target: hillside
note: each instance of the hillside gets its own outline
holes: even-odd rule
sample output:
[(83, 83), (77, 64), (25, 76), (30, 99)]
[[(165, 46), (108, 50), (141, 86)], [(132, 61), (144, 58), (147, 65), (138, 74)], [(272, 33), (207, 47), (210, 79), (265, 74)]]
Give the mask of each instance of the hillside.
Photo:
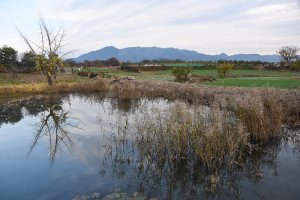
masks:
[(85, 60), (93, 61), (94, 60), (105, 60), (112, 57), (115, 57), (122, 61), (126, 61), (137, 62), (144, 60), (164, 59), (177, 60), (175, 59), (186, 61), (206, 61), (229, 60), (234, 60), (255, 61), (274, 62), (278, 62), (280, 59), (278, 55), (270, 55), (248, 54), (238, 54), (229, 56), (223, 53), (218, 55), (210, 55), (199, 53), (195, 51), (188, 50), (184, 50), (173, 48), (146, 47), (130, 47), (122, 49), (117, 48), (112, 46), (104, 47), (104, 48), (81, 55), (78, 57), (73, 59), (78, 62), (81, 62)]

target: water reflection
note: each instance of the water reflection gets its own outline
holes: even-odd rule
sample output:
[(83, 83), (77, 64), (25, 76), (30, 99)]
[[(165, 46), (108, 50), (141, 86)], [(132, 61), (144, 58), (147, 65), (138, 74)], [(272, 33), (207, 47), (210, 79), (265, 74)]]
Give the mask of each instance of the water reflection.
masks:
[[(112, 169), (112, 176), (118, 178), (126, 177), (131, 185), (135, 186), (137, 191), (150, 196), (154, 194), (163, 199), (244, 199), (248, 194), (252, 198), (269, 198), (260, 192), (253, 193), (248, 192), (244, 185), (245, 179), (253, 184), (263, 184), (265, 176), (271, 175), (273, 177), (279, 176), (278, 167), (279, 154), (290, 147), (299, 145), (299, 132), (295, 133), (292, 138), (290, 133), (286, 138), (276, 138), (268, 144), (261, 146), (251, 146), (256, 149), (252, 151), (248, 150), (239, 154), (234, 164), (228, 165), (222, 165), (215, 171), (208, 170), (206, 166), (193, 155), (189, 157), (174, 155), (173, 151), (163, 137), (169, 137), (168, 135), (158, 136), (163, 129), (159, 128), (158, 132), (153, 135), (144, 136), (134, 128), (140, 124), (130, 118), (129, 114), (124, 116), (124, 120), (118, 122), (118, 131), (107, 137), (105, 143), (105, 158), (100, 173), (106, 172), (108, 168)], [(156, 128), (149, 126), (145, 128)]]
[(22, 108), (23, 106), (18, 104), (14, 105), (9, 105), (3, 104), (1, 105), (0, 106), (0, 127), (4, 124), (10, 123), (13, 124), (19, 122), (23, 117)]
[(112, 98), (111, 101), (112, 109), (116, 109), (122, 112), (126, 113), (130, 112), (134, 112), (138, 109), (141, 104), (141, 99), (126, 99)]
[(62, 107), (62, 101), (57, 102), (52, 102), (46, 105), (47, 110), (41, 113), (39, 121), (35, 124), (36, 130), (34, 134), (34, 140), (30, 148), (28, 155), (28, 157), (34, 148), (43, 137), (47, 138), (49, 142), (49, 157), (51, 165), (53, 165), (57, 154), (65, 148), (67, 148), (70, 152), (73, 145), (71, 134), (68, 130), (70, 128), (79, 128), (78, 123), (71, 119), (67, 112)]
[[(9, 123), (13, 124), (28, 116), (34, 116), (35, 122), (26, 136), (33, 139), (24, 151), (33, 159), (26, 160), (27, 170), (35, 171), (34, 165), (39, 166), (42, 161), (35, 157), (39, 152), (43, 158), (49, 159), (52, 166), (55, 161), (55, 167), (50, 167), (46, 159), (46, 166), (52, 169), (45, 168), (40, 175), (42, 180), (36, 185), (43, 185), (47, 179), (47, 174), (53, 178), (52, 186), (60, 183), (54, 190), (50, 184), (49, 189), (44, 189), (43, 193), (58, 194), (47, 198), (40, 194), (39, 198), (35, 186), (29, 189), (33, 196), (24, 199), (70, 199), (76, 195), (90, 194), (97, 192), (105, 195), (113, 191), (111, 188), (119, 187), (130, 195), (134, 192), (140, 192), (149, 197), (156, 197), (160, 199), (264, 199), (281, 198), (276, 191), (283, 187), (283, 183), (288, 186), (287, 193), (283, 193), (287, 199), (295, 199), (299, 193), (297, 187), (298, 182), (285, 175), (293, 172), (293, 177), (299, 178), (299, 156), (300, 145), (299, 132), (283, 130), (288, 133), (284, 137), (276, 139), (264, 146), (257, 146), (255, 151), (243, 150), (229, 167), (223, 164), (215, 170), (208, 170), (203, 163), (195, 157), (191, 149), (187, 149), (187, 155), (173, 154), (178, 150), (171, 147), (167, 141), (175, 138), (168, 138), (161, 134), (165, 130), (159, 126), (154, 134), (141, 134), (141, 122), (147, 123), (148, 114), (160, 112), (164, 113), (171, 112), (170, 108), (174, 103), (160, 99), (151, 101), (145, 99), (123, 100), (108, 97), (105, 93), (91, 95), (75, 95), (64, 97), (50, 97), (0, 105), (0, 126)], [(11, 176), (4, 180), (12, 179), (18, 169), (18, 165), (10, 164)], [(14, 192), (18, 184), (11, 184), (11, 198), (4, 199), (19, 199)], [(47, 149), (47, 154), (37, 148), (37, 144), (42, 144), (41, 149)], [(0, 179), (6, 168), (0, 167)], [(270, 184), (275, 194), (264, 192), (269, 190)], [(152, 129), (155, 128), (149, 124), (143, 128)], [(32, 184), (35, 180), (19, 184)], [(158, 126), (165, 118), (161, 120), (157, 120)], [(7, 192), (0, 189), (0, 199), (2, 199), (1, 192)], [(72, 155), (66, 154), (66, 151), (71, 151)], [(16, 139), (12, 142), (24, 142)], [(62, 155), (62, 159), (58, 159), (58, 155)], [(293, 154), (298, 156), (295, 161)], [(0, 186), (5, 186), (5, 181)], [(171, 120), (171, 124), (175, 121)]]
[[(122, 133), (122, 139), (110, 139), (110, 145), (106, 144), (106, 156), (103, 164), (104, 170), (108, 166), (112, 167), (112, 175), (119, 178), (124, 177), (128, 178), (130, 184), (136, 186), (138, 191), (150, 196), (154, 194), (164, 199), (243, 199), (245, 196), (245, 189), (242, 180), (247, 179), (254, 184), (262, 184), (266, 175), (271, 172), (274, 177), (279, 175), (278, 170), (278, 155), (284, 146), (279, 140), (267, 146), (260, 150), (256, 151), (251, 155), (245, 155), (242, 159), (240, 163), (229, 170), (225, 165), (219, 169), (218, 173), (211, 173), (204, 168), (201, 163), (196, 162), (192, 159), (181, 158), (177, 159), (169, 157), (166, 152), (155, 157), (149, 153), (142, 155), (140, 150), (135, 151), (132, 145), (131, 138), (124, 139), (124, 133)], [(261, 198), (268, 199), (261, 194), (257, 194)], [(149, 143), (154, 144), (160, 141), (149, 141)], [(133, 155), (140, 155), (136, 157)]]
[(18, 122), (24, 118), (24, 108), (26, 112), (25, 116), (26, 115), (36, 116), (40, 113), (47, 110), (48, 109), (48, 105), (51, 104), (56, 103), (61, 105), (63, 101), (61, 97), (50, 97), (52, 98), (46, 97), (48, 98), (32, 98), (5, 103), (1, 103), (0, 106), (0, 127), (4, 124), (9, 124), (7, 123), (13, 124)]
[(13, 124), (18, 122), (23, 119), (24, 113), (29, 115), (38, 117), (37, 123), (34, 124), (35, 129), (34, 133), (34, 139), (29, 149), (28, 158), (36, 146), (42, 138), (46, 138), (49, 144), (49, 158), (51, 165), (53, 165), (57, 154), (64, 149), (68, 149), (70, 152), (73, 145), (71, 134), (69, 131), (70, 128), (79, 128), (78, 120), (73, 119), (69, 116), (68, 111), (64, 110), (63, 105), (64, 102), (68, 102), (69, 106), (71, 106), (71, 104), (66, 97), (43, 97), (45, 98), (23, 100), (0, 105), (0, 125), (8, 123)]

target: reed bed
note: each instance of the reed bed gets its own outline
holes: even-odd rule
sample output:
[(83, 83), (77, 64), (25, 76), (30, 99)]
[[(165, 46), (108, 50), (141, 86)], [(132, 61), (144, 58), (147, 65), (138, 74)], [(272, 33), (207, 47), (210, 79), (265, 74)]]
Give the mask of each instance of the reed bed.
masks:
[(245, 153), (250, 153), (258, 147), (260, 148), (268, 143), (272, 140), (280, 138), (282, 121), (281, 112), (282, 108), (277, 104), (277, 100), (271, 94), (267, 97), (259, 100), (246, 102), (245, 98), (242, 105), (235, 102), (226, 108), (215, 106), (211, 107), (203, 106), (190, 106), (184, 103), (177, 103), (166, 110), (157, 108), (139, 119), (137, 123), (137, 133), (136, 140), (139, 147), (140, 154), (153, 158), (160, 163), (171, 162), (175, 160), (187, 160), (194, 163), (197, 162), (211, 172), (217, 173), (219, 169), (225, 166), (229, 169), (235, 165), (239, 165)]
[[(292, 90), (268, 88), (250, 88), (228, 87), (216, 87), (200, 86), (193, 84), (186, 84), (161, 81), (123, 81), (112, 84), (111, 92), (117, 97), (123, 99), (146, 98), (154, 98), (161, 97), (170, 100), (180, 100), (193, 105), (203, 105), (228, 110), (233, 109), (232, 111), (236, 112), (244, 123), (248, 130), (253, 136), (257, 132), (261, 136), (264, 132), (264, 138), (268, 138), (267, 134), (273, 132), (283, 125), (287, 125), (291, 127), (298, 128), (300, 127), (300, 91), (296, 90)], [(253, 138), (258, 137), (258, 135), (253, 137)]]
[(22, 96), (27, 95), (50, 94), (56, 94), (74, 92), (84, 93), (93, 92), (107, 92), (111, 89), (110, 88), (109, 82), (108, 82), (104, 80), (90, 80), (92, 81), (76, 82), (75, 83), (69, 82), (70, 83), (66, 82), (57, 83), (51, 86), (45, 83), (27, 83), (15, 85), (4, 85), (0, 87), (0, 97), (4, 98), (7, 97)]
[(250, 154), (274, 141), (279, 140), (283, 137), (282, 129), (286, 124), (293, 128), (299, 126), (300, 95), (298, 91), (283, 90), (262, 88), (247, 89), (243, 88), (200, 87), (190, 84), (185, 84), (154, 82), (127, 81), (114, 85), (112, 89), (118, 98), (128, 99), (146, 97), (162, 97), (171, 100), (178, 100), (185, 103), (180, 103), (166, 110), (157, 109), (139, 120), (137, 131), (138, 132), (137, 141), (142, 156), (154, 158), (158, 165), (166, 162), (170, 163), (175, 160), (187, 160), (190, 162), (198, 162), (208, 170), (212, 172), (217, 173), (219, 169), (225, 166), (229, 169), (235, 165), (242, 165), (243, 158), (247, 153)]
[(243, 125), (229, 112), (224, 112), (219, 110), (209, 109), (206, 107), (198, 107), (188, 108), (186, 104), (178, 103), (166, 110), (161, 110), (157, 109), (150, 114), (145, 116), (137, 122), (137, 133), (136, 141), (140, 154), (152, 158), (161, 164), (166, 162), (170, 163), (185, 160), (194, 164), (198, 162), (207, 169), (212, 172), (217, 172), (222, 165), (231, 166), (247, 146), (248, 142), (248, 135), (244, 130)]
[(155, 98), (159, 97), (171, 100), (180, 100), (193, 105), (204, 105), (223, 110), (228, 110), (236, 113), (247, 129), (247, 132), (250, 133), (253, 140), (257, 140), (263, 138), (268, 141), (270, 133), (275, 134), (274, 132), (284, 124), (294, 128), (300, 128), (300, 92), (295, 90), (276, 89), (268, 88), (241, 88), (200, 86), (195, 84), (188, 84), (163, 81), (134, 81), (118, 80), (98, 79), (96, 80), (88, 80), (76, 82), (65, 82), (57, 83), (51, 86), (44, 83), (9, 85), (4, 85), (0, 86), (0, 99), (4, 99), (10, 97), (21, 97), (27, 95), (50, 94), (70, 93), (71, 92), (80, 93), (101, 92), (105, 92), (120, 99)]
[(252, 134), (254, 139), (263, 135), (268, 140), (268, 133), (272, 132), (283, 124), (296, 128), (300, 128), (300, 92), (296, 90), (277, 89), (267, 88), (247, 88), (217, 87), (201, 86), (194, 84), (188, 84), (163, 81), (133, 81), (119, 80), (98, 79), (94, 80), (89, 80), (74, 82), (59, 82), (49, 87), (46, 83), (27, 83), (12, 85), (7, 84), (0, 86), (0, 99), (12, 97), (21, 97), (27, 95), (50, 94), (70, 93), (71, 92), (81, 93), (100, 92), (106, 92), (121, 99), (152, 98), (161, 97), (170, 100), (180, 100), (195, 105), (204, 105), (212, 107), (220, 107), (220, 109), (235, 109), (234, 112), (237, 112), (247, 128), (248, 132)]

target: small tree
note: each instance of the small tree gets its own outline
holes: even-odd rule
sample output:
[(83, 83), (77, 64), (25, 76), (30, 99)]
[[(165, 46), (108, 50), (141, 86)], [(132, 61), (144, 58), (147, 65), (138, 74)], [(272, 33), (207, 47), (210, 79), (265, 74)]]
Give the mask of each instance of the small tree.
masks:
[(178, 82), (185, 82), (189, 80), (188, 76), (191, 72), (192, 74), (192, 70), (189, 66), (189, 68), (185, 67), (176, 67), (174, 68), (173, 68), (172, 72), (175, 76), (175, 81)]
[(30, 52), (26, 52), (22, 55), (21, 62), (22, 63), (20, 63), (22, 67), (28, 68), (32, 69), (35, 68), (36, 62), (36, 56), (33, 52), (29, 51)]
[(291, 69), (296, 70), (300, 70), (300, 60), (297, 60), (291, 64)]
[(113, 58), (108, 58), (110, 59), (106, 60), (107, 65), (112, 66), (121, 66), (121, 64), (119, 60), (115, 57), (111, 57)]
[(63, 62), (62, 58), (65, 54), (59, 56), (61, 48), (62, 48), (65, 35), (64, 31), (60, 28), (55, 32), (51, 31), (46, 24), (44, 19), (42, 16), (40, 19), (39, 26), (41, 39), (39, 44), (34, 43), (26, 37), (24, 35), (21, 31), (18, 32), (32, 52), (36, 55), (36, 65), (37, 70), (39, 70), (47, 77), (47, 81), (49, 85), (53, 84), (52, 78), (56, 76), (57, 68), (63, 66)]
[(5, 73), (5, 66), (2, 64), (0, 64), (0, 73)]
[(217, 71), (220, 76), (222, 77), (226, 77), (226, 76), (233, 68), (233, 64), (229, 63), (225, 63), (221, 64), (221, 65), (217, 67)]
[(295, 60), (297, 57), (297, 53), (299, 49), (298, 47), (294, 46), (284, 46), (283, 48), (282, 46), (278, 52), (278, 53), (281, 57), (283, 62), (284, 62), (284, 64), (288, 66), (289, 65), (291, 61)]
[(0, 65), (4, 68), (10, 69), (10, 72), (13, 73), (13, 68), (17, 63), (17, 52), (14, 48), (5, 46), (1, 48), (0, 49)]

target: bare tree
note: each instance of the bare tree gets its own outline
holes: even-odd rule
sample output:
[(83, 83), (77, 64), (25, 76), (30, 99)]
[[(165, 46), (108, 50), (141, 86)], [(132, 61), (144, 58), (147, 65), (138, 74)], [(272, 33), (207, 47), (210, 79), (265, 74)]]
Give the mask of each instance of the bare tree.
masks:
[(281, 57), (284, 63), (288, 65), (290, 62), (297, 58), (297, 53), (299, 50), (299, 48), (295, 46), (283, 46), (285, 47), (281, 47), (279, 51), (278, 52), (278, 53)]
[(36, 66), (37, 70), (39, 70), (47, 77), (47, 81), (49, 85), (53, 84), (52, 78), (56, 76), (57, 67), (63, 67), (63, 62), (62, 57), (71, 52), (64, 53), (63, 55), (60, 51), (63, 46), (64, 46), (63, 42), (65, 37), (65, 33), (61, 26), (56, 32), (49, 29), (43, 17), (40, 17), (39, 24), (39, 29), (41, 38), (40, 39), (40, 43), (38, 44), (34, 42), (28, 38), (19, 30), (18, 31), (20, 35), (30, 49), (36, 56)]

